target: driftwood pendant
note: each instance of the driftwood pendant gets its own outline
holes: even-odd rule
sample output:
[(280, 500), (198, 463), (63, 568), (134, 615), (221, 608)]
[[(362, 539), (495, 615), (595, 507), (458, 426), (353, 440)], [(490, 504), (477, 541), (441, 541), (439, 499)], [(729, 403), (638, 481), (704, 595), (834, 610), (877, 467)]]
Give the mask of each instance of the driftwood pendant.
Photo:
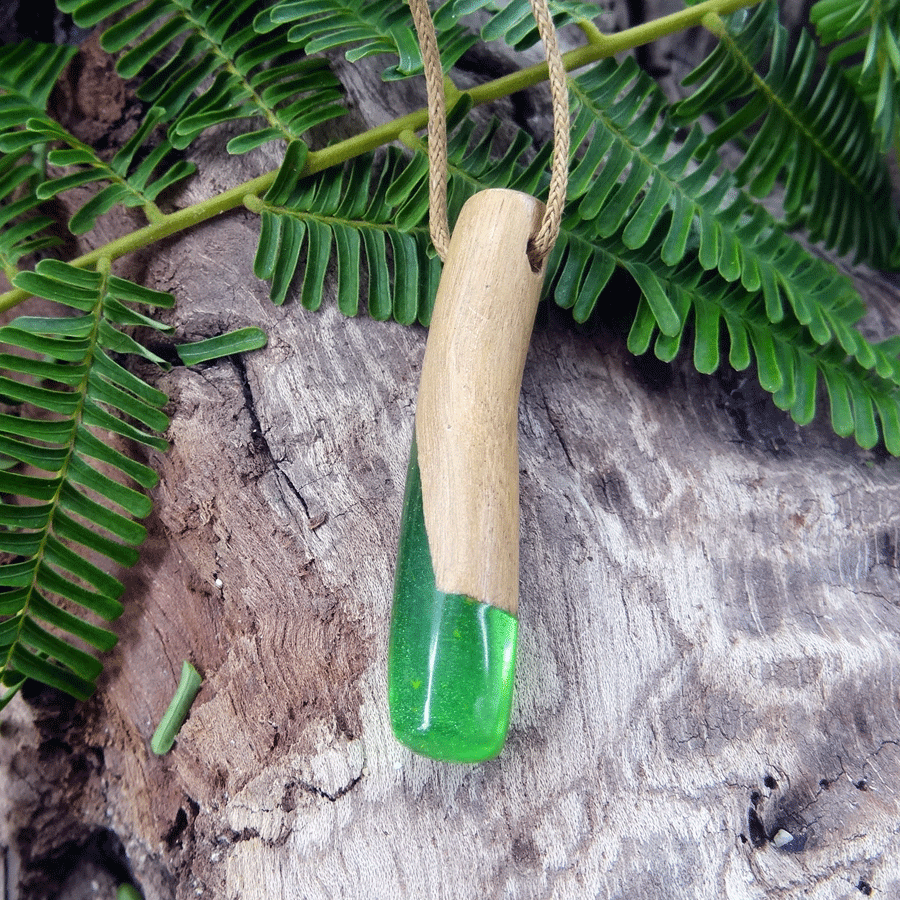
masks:
[(537, 232), (545, 207), (531, 195), (495, 188), (474, 195), (464, 206), (454, 229), (438, 289), (423, 363), (403, 510), (390, 637), (388, 676), (391, 723), (397, 739), (414, 751), (443, 761), (476, 762), (498, 755), (505, 740), (511, 708), (517, 634), (519, 519), (517, 412), (523, 370), (544, 274), (532, 270), (526, 254), (528, 239)]

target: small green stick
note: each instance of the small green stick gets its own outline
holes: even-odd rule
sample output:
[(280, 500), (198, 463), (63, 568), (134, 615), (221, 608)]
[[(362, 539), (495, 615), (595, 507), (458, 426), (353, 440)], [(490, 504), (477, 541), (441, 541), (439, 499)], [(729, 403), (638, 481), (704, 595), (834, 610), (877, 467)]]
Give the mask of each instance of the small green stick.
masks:
[(155, 754), (160, 755), (167, 753), (173, 746), (175, 738), (184, 722), (191, 706), (202, 684), (202, 678), (194, 667), (188, 662), (184, 660), (180, 679), (176, 692), (156, 730), (151, 741), (151, 749)]

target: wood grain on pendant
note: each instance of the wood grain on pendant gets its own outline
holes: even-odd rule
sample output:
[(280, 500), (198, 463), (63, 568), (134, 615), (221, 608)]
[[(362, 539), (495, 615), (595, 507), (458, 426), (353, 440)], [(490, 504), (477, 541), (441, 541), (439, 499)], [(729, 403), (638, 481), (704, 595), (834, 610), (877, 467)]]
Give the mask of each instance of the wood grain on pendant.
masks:
[(519, 553), (518, 403), (524, 366), (545, 270), (533, 271), (527, 257), (528, 239), (538, 230), (545, 206), (530, 195), (506, 189), (490, 189), (474, 195), (463, 207), (452, 236), (436, 299), (423, 363), (416, 417), (416, 428), (425, 522), (437, 588), (449, 594), (463, 594), (516, 615), (518, 603)]

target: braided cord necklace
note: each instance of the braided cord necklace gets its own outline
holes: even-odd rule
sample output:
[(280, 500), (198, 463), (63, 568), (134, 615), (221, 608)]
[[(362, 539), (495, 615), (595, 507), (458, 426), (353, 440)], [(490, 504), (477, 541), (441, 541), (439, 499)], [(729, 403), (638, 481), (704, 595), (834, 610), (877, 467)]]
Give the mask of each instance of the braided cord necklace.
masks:
[(428, 97), (429, 217), (432, 241), (444, 264), (434, 306), (422, 369), (402, 516), (388, 659), (388, 697), (392, 727), (398, 740), (416, 752), (444, 761), (477, 762), (497, 756), (504, 744), (511, 711), (518, 623), (519, 545), (519, 508), (517, 410), (525, 359), (544, 279), (545, 263), (559, 233), (567, 187), (570, 124), (566, 77), (547, 0), (530, 0), (547, 56), (553, 105), (554, 149), (547, 205), (525, 193), (504, 189), (487, 189), (475, 194), (463, 205), (451, 237), (447, 209), (448, 156), (444, 80), (433, 22), (426, 0), (409, 0), (422, 53)]

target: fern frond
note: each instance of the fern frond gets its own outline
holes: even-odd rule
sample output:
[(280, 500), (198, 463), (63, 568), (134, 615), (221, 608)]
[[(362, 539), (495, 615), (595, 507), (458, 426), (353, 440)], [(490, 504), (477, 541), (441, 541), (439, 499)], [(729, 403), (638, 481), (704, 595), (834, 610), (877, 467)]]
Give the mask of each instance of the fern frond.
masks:
[[(871, 448), (882, 438), (889, 453), (900, 456), (900, 367), (893, 344), (871, 345), (853, 328), (841, 335), (852, 344), (854, 359), (841, 339), (823, 346), (790, 314), (778, 323), (770, 322), (759, 299), (741, 287), (710, 279), (696, 262), (667, 270), (628, 261), (623, 264), (636, 278), (644, 294), (628, 338), (629, 350), (640, 355), (652, 348), (656, 356), (665, 361), (673, 360), (693, 325), (693, 360), (698, 371), (710, 373), (718, 368), (723, 332), (730, 346), (729, 361), (734, 369), (747, 369), (755, 359), (758, 380), (779, 408), (787, 410), (798, 424), (806, 425), (815, 417), (817, 387), (823, 382), (829, 396), (832, 427), (839, 436), (854, 436), (861, 447)], [(867, 367), (859, 362), (858, 348), (864, 345), (872, 365)]]
[(810, 18), (823, 45), (839, 44), (831, 52), (829, 59), (834, 64), (849, 64), (846, 73), (870, 108), (874, 126), (881, 139), (880, 149), (885, 153), (892, 145), (900, 147), (900, 2), (896, 0), (819, 0), (810, 9)]
[[(338, 278), (338, 307), (347, 315), (357, 315), (361, 299), (374, 319), (393, 318), (406, 325), (418, 320), (427, 323), (430, 313), (430, 292), (436, 285), (440, 263), (431, 253), (424, 208), (404, 195), (404, 186), (418, 187), (403, 175), (410, 164), (398, 150), (390, 149), (378, 166), (372, 156), (359, 157), (341, 169), (297, 181), (296, 173), (301, 170), (304, 148), (296, 144), (290, 147), (278, 178), (260, 202), (250, 202), (250, 208), (261, 215), (261, 233), (254, 265), (256, 277), (271, 281), (271, 298), (275, 304), (283, 303), (296, 271), (302, 265), (301, 305), (312, 311), (320, 306), (325, 275), (330, 261), (335, 258)], [(359, 281), (361, 268), (367, 276), (364, 282)]]
[[(41, 162), (32, 145), (26, 144), (0, 158), (0, 266), (11, 281), (21, 257), (59, 242), (44, 230), (53, 223), (51, 218), (39, 214), (40, 200), (32, 190), (43, 177), (39, 167)], [(29, 116), (44, 113), (52, 89), (67, 63), (76, 52), (75, 48), (41, 44), (31, 41), (0, 47), (0, 134), (16, 128)]]
[(185, 149), (204, 129), (230, 122), (240, 122), (249, 129), (228, 142), (228, 152), (242, 153), (274, 140), (298, 141), (310, 128), (344, 114), (341, 87), (323, 59), (303, 59), (288, 41), (285, 27), (276, 27), (272, 35), (260, 36), (251, 23), (257, 0), (152, 0), (147, 4), (109, 0), (60, 0), (59, 7), (73, 14), (76, 23), (89, 27), (126, 8), (130, 13), (103, 33), (100, 44), (110, 53), (122, 52), (116, 68), (123, 77), (145, 76), (137, 96), (164, 112), (162, 117), (170, 123), (169, 138), (174, 148)]
[[(589, 237), (606, 238), (618, 233), (624, 246), (635, 250), (645, 245), (653, 235), (664, 235), (658, 251), (662, 263), (674, 267), (688, 255), (695, 255), (704, 269), (717, 271), (726, 283), (739, 282), (749, 291), (762, 294), (768, 319), (775, 324), (784, 319), (786, 306), (826, 344), (836, 333), (829, 320), (851, 327), (865, 311), (851, 283), (833, 267), (809, 255), (779, 227), (773, 218), (741, 190), (696, 126), (683, 140), (665, 118), (666, 102), (661, 89), (628, 58), (621, 65), (610, 59), (569, 83), (576, 110), (573, 125), (573, 143), (577, 157), (570, 176), (568, 205), (570, 218), (579, 234), (590, 230)], [(583, 302), (575, 318), (585, 318), (591, 311)]]
[(69, 227), (73, 234), (83, 234), (95, 226), (97, 218), (117, 205), (143, 208), (150, 218), (159, 214), (155, 201), (162, 191), (192, 174), (196, 169), (195, 164), (182, 160), (171, 161), (172, 144), (163, 138), (141, 158), (139, 154), (151, 139), (154, 128), (161, 118), (162, 110), (155, 109), (150, 111), (136, 132), (108, 163), (101, 159), (93, 148), (79, 140), (47, 116), (28, 118), (23, 128), (0, 133), (0, 150), (13, 152), (20, 147), (37, 143), (55, 146), (47, 155), (47, 163), (68, 171), (64, 174), (49, 178), (36, 187), (35, 196), (40, 200), (45, 200), (76, 187), (95, 184), (104, 185), (74, 213), (69, 222)]
[[(496, 0), (452, 0), (454, 16), (461, 17), (483, 9), (494, 14), (481, 29), (481, 38), (485, 41), (501, 40), (519, 51), (530, 48), (540, 40), (530, 0), (511, 0), (507, 3)], [(579, 0), (549, 0), (549, 6), (554, 23), (557, 28), (582, 21), (593, 21), (602, 12), (596, 4)]]
[[(46, 260), (15, 277), (15, 286), (60, 305), (66, 314), (59, 317), (19, 317), (1, 329), (0, 391), (20, 412), (0, 414), (0, 452), (17, 463), (21, 471), (0, 471), (0, 549), (10, 560), (0, 565), (0, 683), (12, 690), (28, 676), (84, 699), (92, 693), (102, 665), (93, 651), (111, 650), (117, 637), (93, 619), (111, 621), (121, 613), (122, 583), (106, 569), (133, 565), (146, 532), (139, 522), (152, 509), (146, 490), (156, 485), (156, 472), (102, 440), (106, 430), (158, 450), (166, 449), (166, 396), (123, 367), (115, 358), (119, 353), (137, 352), (148, 359), (158, 359), (121, 328), (138, 324), (167, 332), (171, 329), (133, 308), (132, 304), (171, 307), (171, 296), (129, 283), (106, 272), (88, 272), (58, 261)], [(8, 690), (0, 706), (12, 697)]]
[[(867, 110), (838, 67), (829, 65), (817, 76), (817, 47), (804, 31), (791, 55), (787, 31), (778, 20), (778, 8), (774, 0), (768, 0), (751, 13), (735, 13), (726, 21), (710, 16), (704, 22), (720, 37), (718, 47), (684, 82), (700, 86), (675, 108), (675, 121), (694, 121), (707, 111), (728, 103), (739, 106), (707, 136), (709, 143), (717, 147), (759, 122), (759, 126), (734, 176), (756, 197), (767, 196), (779, 178), (785, 185), (784, 207), (788, 225), (805, 227), (813, 240), (882, 269), (900, 265), (897, 249), (900, 244), (900, 221), (890, 201), (890, 183), (886, 164), (873, 137)], [(765, 61), (769, 69), (763, 77), (756, 68)]]
[[(706, 373), (719, 366), (722, 325), (731, 341), (730, 362), (743, 369), (755, 360), (760, 384), (801, 423), (815, 415), (816, 384), (823, 383), (831, 396), (833, 425), (840, 434), (854, 433), (864, 447), (878, 440), (878, 420), (889, 452), (900, 453), (900, 364), (893, 344), (873, 345), (855, 327), (865, 308), (848, 280), (793, 241), (764, 210), (737, 189), (735, 179), (714, 180), (720, 163), (696, 130), (679, 145), (655, 88), (631, 63), (605, 62), (570, 85), (578, 106), (573, 143), (579, 150), (571, 170), (569, 206), (560, 237), (547, 265), (546, 288), (560, 307), (571, 308), (577, 321), (588, 319), (616, 266), (631, 272), (643, 296), (628, 344), (635, 353), (652, 348), (662, 359), (672, 359), (692, 327), (696, 368)], [(372, 157), (361, 158), (337, 173), (296, 180), (304, 159), (297, 149), (264, 199), (247, 204), (263, 218), (255, 274), (272, 280), (272, 299), (283, 302), (296, 269), (303, 269), (302, 301), (310, 308), (317, 307), (328, 262), (336, 258), (339, 307), (348, 314), (356, 314), (360, 263), (365, 253), (370, 312), (380, 318), (428, 323), (438, 265), (429, 255), (427, 158), (423, 150), (408, 160), (391, 150), (379, 168)], [(530, 138), (521, 133), (499, 158), (493, 153), (493, 130), (477, 137), (472, 120), (464, 120), (449, 141), (449, 206), (451, 222), (469, 195), (486, 187), (504, 187), (539, 195), (546, 189), (549, 148), (534, 153)]]

